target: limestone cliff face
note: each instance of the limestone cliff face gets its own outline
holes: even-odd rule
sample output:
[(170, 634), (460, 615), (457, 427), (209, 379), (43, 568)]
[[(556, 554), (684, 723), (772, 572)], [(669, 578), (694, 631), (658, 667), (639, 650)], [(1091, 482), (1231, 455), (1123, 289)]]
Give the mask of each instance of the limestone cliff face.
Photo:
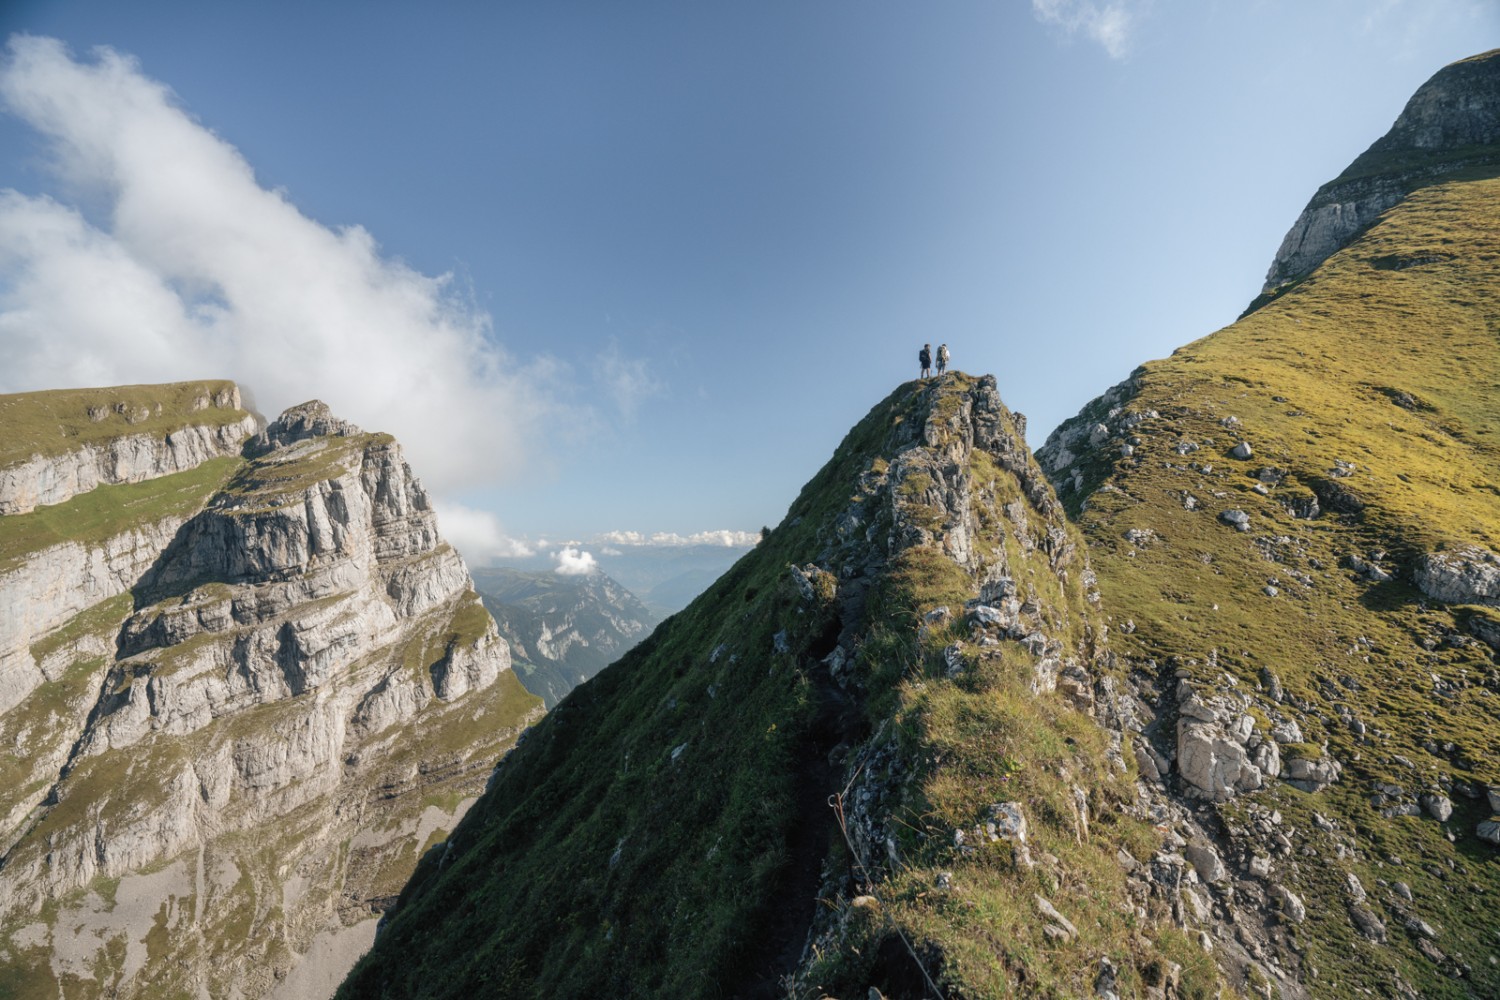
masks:
[(1416, 92), (1390, 130), (1336, 178), (1318, 191), (1287, 234), (1268, 272), (1264, 288), (1267, 293), (1308, 273), (1412, 190), (1467, 169), (1492, 167), (1500, 161), (1493, 148), (1500, 139), (1500, 54), (1499, 50), (1451, 64), (1436, 74)]
[[(0, 922), (12, 932), (0, 966), (30, 981), (65, 980), (87, 967), (98, 985), (134, 997), (179, 990), (269, 997), (283, 979), (336, 976), (371, 933), (373, 915), (436, 832), (451, 825), (536, 705), (511, 676), (509, 650), (477, 599), (460, 556), (441, 540), (429, 499), (389, 437), (365, 433), (311, 402), (293, 409), (251, 438), (254, 423), (235, 423), (234, 454), (192, 507), (107, 534), (15, 553), (0, 586), (5, 615), (0, 733), (15, 749), (4, 799), (6, 851), (0, 865)], [(175, 480), (199, 474), (173, 457), (151, 465), (170, 496)], [(91, 454), (137, 449), (171, 457), (189, 454), (164, 439), (153, 446), (92, 444)], [(107, 956), (143, 946), (153, 934), (167, 953), (118, 965)], [(92, 959), (76, 953), (79, 921), (95, 928)], [(117, 903), (126, 889), (155, 901), (146, 911)], [(92, 457), (51, 457), (52, 467), (91, 468)], [(11, 535), (24, 536), (39, 512), (15, 515)]]

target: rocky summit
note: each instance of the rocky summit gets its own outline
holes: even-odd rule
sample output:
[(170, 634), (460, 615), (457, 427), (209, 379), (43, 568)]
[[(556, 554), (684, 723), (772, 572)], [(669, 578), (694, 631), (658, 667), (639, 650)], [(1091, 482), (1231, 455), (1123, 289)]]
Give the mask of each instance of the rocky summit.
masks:
[(1500, 886), (1500, 450), (1496, 450), (1500, 234), (1500, 52), (1446, 67), (1413, 98), (1389, 135), (1318, 193), (1277, 254), (1266, 292), (1238, 323), (1140, 368), (1054, 432), (1034, 460), (990, 380), (956, 373), (903, 386), (859, 423), (759, 548), (638, 648), (567, 697), (497, 769), (487, 792), (443, 847), (425, 858), (340, 997), (580, 996), (873, 997), (1491, 997), (1500, 995), (1500, 947), (1492, 907)]
[(328, 994), (373, 934), (376, 916), (409, 875), (421, 850), (443, 836), (481, 788), (495, 759), (540, 708), (511, 674), (508, 649), (473, 591), (461, 559), (439, 536), (429, 500), (390, 436), (365, 433), (312, 401), (262, 428), (229, 382), (0, 395), (6, 437), (0, 486), (0, 736), (9, 751), (1, 762), (0, 994), (8, 997), (311, 996)]

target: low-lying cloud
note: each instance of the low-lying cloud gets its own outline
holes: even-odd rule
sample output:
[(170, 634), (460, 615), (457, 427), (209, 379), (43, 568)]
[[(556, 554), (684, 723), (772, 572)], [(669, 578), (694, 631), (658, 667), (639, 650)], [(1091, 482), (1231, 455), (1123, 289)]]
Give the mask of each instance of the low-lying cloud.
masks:
[(553, 556), (556, 563), (555, 572), (565, 576), (578, 576), (591, 574), (598, 571), (598, 566), (594, 556), (590, 553), (574, 547), (569, 546), (561, 549)]
[[(371, 234), (358, 225), (331, 229), (303, 215), (283, 193), (262, 188), (242, 154), (190, 116), (165, 86), (145, 76), (133, 59), (103, 47), (79, 61), (54, 39), (15, 35), (0, 60), (0, 103), (47, 139), (51, 168), (68, 199), (0, 189), (0, 391), (228, 377), (243, 383), (269, 416), (309, 398), (322, 398), (340, 417), (397, 435), (423, 480), (439, 497), (501, 480), (526, 465), (525, 443), (543, 419), (553, 434), (591, 418), (585, 408), (559, 406), (562, 366), (545, 357), (522, 365), (496, 344), (488, 314), (474, 305), (449, 275), (427, 276), (384, 254)], [(452, 504), (440, 504), (446, 528), (489, 529)], [(615, 356), (615, 380), (634, 371), (628, 358)]]
[(731, 530), (715, 530), (692, 533), (687, 535), (668, 532), (645, 533), (634, 531), (617, 531), (603, 532), (595, 537), (596, 542), (611, 545), (637, 547), (645, 546), (666, 547), (682, 547), (704, 545), (731, 547), (752, 547), (760, 541), (760, 533)]

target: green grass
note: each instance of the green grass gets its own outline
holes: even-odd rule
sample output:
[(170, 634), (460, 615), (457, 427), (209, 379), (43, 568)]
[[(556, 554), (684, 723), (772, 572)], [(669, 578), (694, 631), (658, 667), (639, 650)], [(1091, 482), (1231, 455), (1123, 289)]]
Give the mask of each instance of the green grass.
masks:
[(39, 663), (55, 652), (87, 636), (111, 632), (120, 625), (133, 609), (133, 597), (127, 592), (101, 602), (75, 616), (59, 628), (33, 642), (30, 648), (31, 655)]
[(0, 573), (14, 570), (31, 554), (50, 546), (71, 542), (93, 547), (141, 525), (152, 524), (171, 517), (185, 518), (198, 510), (245, 464), (243, 460), (233, 456), (206, 461), (190, 470), (138, 483), (101, 486), (61, 504), (39, 508), (29, 513), (0, 518)]
[[(1500, 972), (1486, 960), (1496, 945), (1471, 901), (1500, 893), (1500, 869), (1494, 850), (1471, 836), (1478, 817), (1468, 800), (1451, 793), (1460, 812), (1445, 828), (1427, 818), (1384, 819), (1368, 803), (1373, 781), (1395, 783), (1413, 795), (1448, 781), (1491, 781), (1500, 750), (1500, 675), (1492, 651), (1468, 635), (1473, 616), (1493, 617), (1492, 609), (1449, 608), (1425, 598), (1409, 583), (1419, 554), (1469, 543), (1500, 552), (1500, 407), (1500, 356), (1495, 339), (1500, 293), (1493, 271), (1500, 246), (1500, 178), (1472, 174), (1420, 189), (1306, 279), (1236, 324), (1140, 369), (1127, 411), (1161, 414), (1137, 426), (1134, 456), (1120, 459), (1117, 440), (1082, 460), (1088, 495), (1062, 491), (1087, 536), (1106, 607), (1116, 625), (1131, 619), (1135, 633), (1114, 633), (1114, 649), (1137, 663), (1152, 661), (1189, 670), (1200, 685), (1220, 686), (1223, 672), (1256, 697), (1263, 724), (1273, 707), (1259, 690), (1263, 667), (1309, 708), (1274, 707), (1299, 719), (1306, 745), (1284, 748), (1285, 756), (1318, 756), (1323, 741), (1346, 768), (1341, 782), (1312, 797), (1279, 785), (1266, 795), (1321, 840), (1307, 817), (1312, 808), (1339, 819), (1363, 861), (1295, 864), (1289, 874), (1313, 914), (1298, 935), (1319, 973), (1318, 996), (1382, 993), (1398, 975), (1426, 997), (1500, 992)], [(1397, 922), (1385, 947), (1370, 945), (1350, 929), (1339, 887), (1352, 866), (1372, 892), (1375, 878), (1408, 881), (1418, 898), (1413, 911), (1444, 929), (1437, 946), (1467, 959), (1473, 977), (1461, 983), (1420, 953)], [(1394, 579), (1375, 584), (1348, 567), (1347, 557), (1374, 555)], [(1252, 531), (1238, 533), (1215, 521), (1217, 512), (1232, 506), (1251, 514)], [(1325, 497), (1321, 517), (1303, 521), (1285, 509), (1313, 493)], [(1159, 543), (1134, 547), (1122, 537), (1132, 527), (1155, 530)], [(1283, 476), (1262, 495), (1251, 489), (1266, 466)], [(1339, 710), (1353, 713), (1371, 732), (1361, 741), (1342, 719)], [(1253, 443), (1255, 457), (1236, 461), (1227, 451), (1242, 438)], [(1386, 852), (1409, 859), (1399, 873), (1381, 867)], [(1329, 510), (1333, 489), (1359, 501)], [(1175, 449), (1182, 438), (1202, 447), (1184, 458)], [(1200, 510), (1184, 510), (1183, 495), (1196, 496)], [(1390, 260), (1424, 262), (1393, 271)], [(1339, 462), (1352, 464), (1352, 475), (1338, 477)], [(1382, 901), (1370, 907), (1389, 920)]]
[[(141, 385), (91, 389), (58, 390), (0, 395), (0, 425), (7, 431), (0, 443), (0, 469), (19, 463), (35, 456), (52, 456), (123, 436), (145, 434), (161, 437), (189, 425), (220, 426), (244, 420), (248, 411), (232, 407), (218, 408), (211, 403), (214, 396), (235, 389), (230, 381), (206, 381), (158, 385)], [(206, 407), (194, 410), (195, 400), (208, 399)], [(103, 413), (102, 420), (91, 419), (90, 410)]]

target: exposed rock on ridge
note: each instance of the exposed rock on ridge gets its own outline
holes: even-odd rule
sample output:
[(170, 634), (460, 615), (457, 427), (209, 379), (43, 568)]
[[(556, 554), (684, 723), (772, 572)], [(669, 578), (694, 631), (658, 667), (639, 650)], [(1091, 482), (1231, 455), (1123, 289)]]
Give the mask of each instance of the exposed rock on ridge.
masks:
[[(209, 459), (238, 454), (246, 437), (258, 431), (259, 423), (251, 413), (237, 413), (231, 422), (191, 423), (174, 429), (164, 435), (155, 433), (128, 434), (53, 455), (36, 455), (0, 469), (0, 515), (23, 514), (40, 506), (58, 504), (103, 484), (138, 482), (192, 469)], [(239, 391), (231, 386), (210, 396), (204, 391), (202, 409), (241, 411)]]

